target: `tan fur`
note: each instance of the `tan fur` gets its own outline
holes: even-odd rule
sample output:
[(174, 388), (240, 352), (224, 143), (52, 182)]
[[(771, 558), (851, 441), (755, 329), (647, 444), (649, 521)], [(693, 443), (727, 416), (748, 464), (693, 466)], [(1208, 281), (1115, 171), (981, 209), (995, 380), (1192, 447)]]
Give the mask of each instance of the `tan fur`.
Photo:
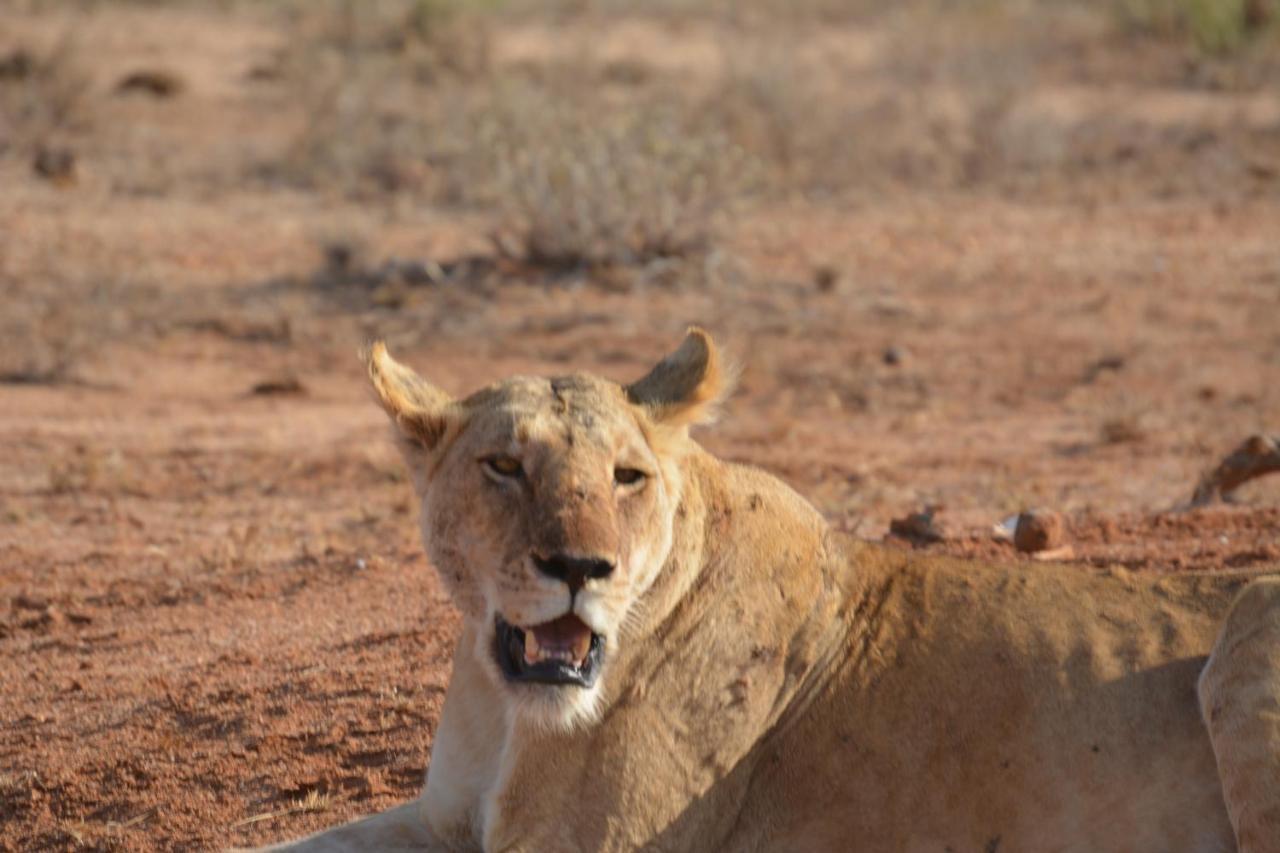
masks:
[[(1280, 852), (1280, 582), (1243, 574), (1163, 575), (1042, 565), (1003, 567), (924, 557), (835, 536), (812, 506), (769, 474), (714, 459), (684, 434), (726, 391), (724, 372), (708, 335), (693, 329), (683, 346), (643, 379), (625, 388), (593, 376), (508, 380), (461, 401), (451, 401), (375, 348), (369, 366), (379, 399), (410, 440), (403, 446), (421, 498), (423, 538), (465, 618), (423, 797), (392, 812), (299, 842), (288, 849), (823, 851), (1239, 851)], [(609, 643), (598, 688), (508, 684), (493, 661), (494, 614), (532, 625), (564, 614), (569, 605)], [(570, 598), (564, 585), (531, 569), (528, 554), (552, 549), (617, 560), (617, 571)], [(483, 473), (479, 458), (507, 453), (525, 466), (518, 489)], [(612, 482), (617, 464), (651, 472), (642, 489), (628, 491)]]

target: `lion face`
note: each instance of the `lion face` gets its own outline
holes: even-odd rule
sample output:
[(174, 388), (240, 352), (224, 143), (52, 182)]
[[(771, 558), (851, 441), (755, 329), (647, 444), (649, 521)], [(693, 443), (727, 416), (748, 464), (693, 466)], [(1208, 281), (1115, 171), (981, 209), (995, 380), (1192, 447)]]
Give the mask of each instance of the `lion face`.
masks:
[(584, 374), (548, 379), (517, 377), (454, 402), (375, 346), (369, 372), (384, 406), (400, 428), (405, 452), (421, 502), (420, 524), (428, 552), (474, 632), (477, 656), (508, 699), (511, 711), (539, 723), (563, 728), (594, 719), (610, 659), (626, 639), (626, 624), (642, 608), (645, 594), (666, 562), (681, 491), (679, 462), (689, 423), (703, 417), (724, 391), (715, 351), (706, 334), (693, 330), (682, 346), (639, 382), (625, 386)]
[(645, 438), (640, 415), (626, 401), (621, 388), (590, 377), (576, 376), (549, 380), (516, 379), (481, 394), (427, 483), (420, 522), (429, 551), (467, 616), (490, 627), (477, 632), (481, 655), (519, 703), (550, 719), (589, 716), (598, 695), (599, 678), (610, 650), (616, 646), (627, 614), (652, 581), (668, 550), (680, 484)]

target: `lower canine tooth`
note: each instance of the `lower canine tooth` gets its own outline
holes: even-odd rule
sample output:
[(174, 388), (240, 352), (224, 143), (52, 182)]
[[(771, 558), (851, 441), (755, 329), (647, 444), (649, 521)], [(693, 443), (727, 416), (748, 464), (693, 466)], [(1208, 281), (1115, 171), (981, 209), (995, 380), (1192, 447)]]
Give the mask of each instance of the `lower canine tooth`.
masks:
[(533, 631), (530, 630), (525, 632), (524, 658), (526, 663), (534, 663), (538, 661), (540, 653), (540, 649), (536, 638)]
[(584, 634), (576, 639), (572, 653), (573, 658), (575, 663), (579, 663), (585, 660), (589, 653), (592, 639), (590, 634)]

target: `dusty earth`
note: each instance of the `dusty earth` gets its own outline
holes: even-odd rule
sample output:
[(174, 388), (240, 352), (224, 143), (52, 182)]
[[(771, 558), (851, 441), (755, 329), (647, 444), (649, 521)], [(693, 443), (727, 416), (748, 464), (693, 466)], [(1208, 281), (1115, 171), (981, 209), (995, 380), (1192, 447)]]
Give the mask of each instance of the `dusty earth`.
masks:
[[(1073, 563), (1161, 572), (1275, 567), (1280, 561), (1280, 476), (1247, 484), (1233, 504), (1186, 510), (1198, 477), (1249, 434), (1280, 431), (1280, 97), (1250, 84), (1212, 86), (1181, 71), (1185, 49), (1106, 41), (1050, 55), (1004, 114), (1014, 129), (1052, 120), (1085, 130), (1061, 144), (1087, 149), (999, 180), (899, 182), (872, 190), (758, 197), (733, 217), (711, 259), (723, 272), (697, 284), (620, 284), (606, 270), (562, 275), (491, 256), (485, 212), (239, 178), (233, 164), (287, 148), (298, 119), (262, 68), (285, 39), (276, 23), (240, 6), (73, 5), (68, 13), (19, 4), (0, 17), (0, 54), (54, 43), (75, 15), (93, 120), (55, 136), (77, 156), (71, 180), (32, 172), (32, 147), (0, 146), (0, 313), (5, 314), (0, 413), (0, 850), (206, 849), (278, 840), (389, 806), (416, 794), (426, 767), (459, 621), (416, 541), (413, 500), (355, 354), (374, 335), (440, 385), (460, 393), (512, 372), (595, 371), (622, 380), (637, 376), (694, 322), (708, 326), (742, 365), (742, 383), (722, 423), (700, 436), (716, 453), (776, 471), (854, 536), (883, 539), (892, 519), (935, 505), (942, 542), (891, 542), (1057, 570), (1017, 554), (991, 527), (1016, 511), (1039, 506), (1064, 513)], [(560, 61), (592, 36), (613, 73), (717, 74), (716, 22), (636, 19), (614, 28), (592, 17), (496, 23), (492, 62), (527, 66)], [(853, 21), (807, 41), (841, 80), (918, 103), (920, 79), (872, 72), (883, 38), (876, 24)], [(449, 263), (475, 256), (484, 273), (385, 292), (361, 276), (393, 257)], [(176, 95), (116, 91), (116, 81), (140, 68), (162, 68), (182, 82)], [(1107, 131), (1136, 142), (1098, 160)], [(331, 247), (354, 234), (359, 248), (351, 259)]]

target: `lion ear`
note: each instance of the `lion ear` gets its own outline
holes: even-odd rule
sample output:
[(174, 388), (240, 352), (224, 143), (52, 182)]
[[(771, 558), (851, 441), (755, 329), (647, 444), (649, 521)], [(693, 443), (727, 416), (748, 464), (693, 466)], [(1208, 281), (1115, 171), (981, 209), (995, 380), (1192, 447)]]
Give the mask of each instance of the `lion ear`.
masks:
[(664, 358), (646, 376), (624, 388), (628, 398), (634, 404), (645, 407), (654, 421), (669, 426), (684, 426), (709, 422), (714, 419), (719, 405), (729, 394), (732, 388), (732, 377), (710, 335), (700, 328), (691, 327), (679, 348)]
[(448, 424), (452, 401), (448, 394), (428, 382), (411, 369), (393, 359), (382, 342), (376, 342), (363, 355), (373, 388), (382, 406), (410, 445), (429, 451), (436, 447), (445, 433)]

